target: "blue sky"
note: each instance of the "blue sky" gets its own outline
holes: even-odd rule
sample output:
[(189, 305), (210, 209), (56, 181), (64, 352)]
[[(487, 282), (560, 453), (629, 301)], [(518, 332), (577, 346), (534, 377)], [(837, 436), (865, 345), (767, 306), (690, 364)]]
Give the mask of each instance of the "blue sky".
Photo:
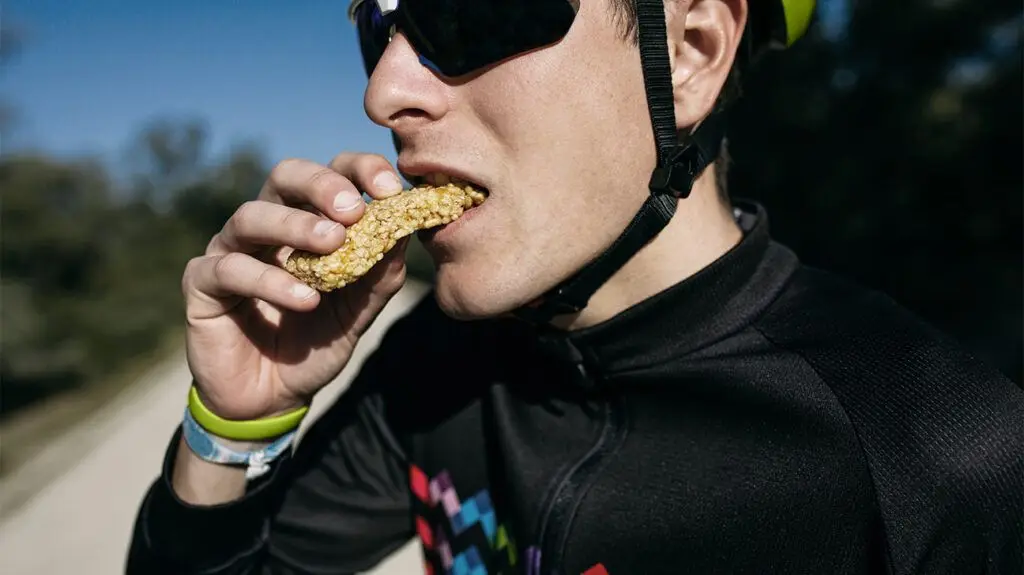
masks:
[[(27, 32), (23, 50), (0, 75), (3, 96), (17, 108), (18, 122), (0, 144), (4, 153), (31, 147), (58, 154), (98, 154), (113, 163), (142, 124), (157, 117), (201, 118), (208, 123), (212, 151), (218, 155), (242, 140), (259, 142), (272, 162), (289, 156), (325, 161), (341, 150), (359, 150), (395, 156), (387, 132), (371, 123), (363, 113), (362, 98), (366, 82), (353, 29), (345, 17), (347, 0), (177, 0), (170, 2), (115, 0), (7, 0), (2, 15), (6, 22)], [(842, 5), (835, 1), (820, 4)]]
[(2, 143), (4, 153), (29, 147), (60, 154), (90, 153), (115, 159), (142, 124), (156, 117), (198, 117), (208, 122), (213, 152), (220, 153), (241, 140), (258, 141), (272, 160), (296, 155), (324, 162), (340, 150), (356, 149), (393, 155), (388, 132), (372, 124), (363, 113), (362, 98), (366, 82), (353, 29), (345, 17), (347, 1), (305, 0), (285, 3), (280, 0), (177, 0), (173, 2), (134, 2), (127, 0), (7, 0), (2, 16), (7, 23), (25, 29), (28, 35), (21, 53), (2, 71), (3, 95), (16, 106), (18, 122)]

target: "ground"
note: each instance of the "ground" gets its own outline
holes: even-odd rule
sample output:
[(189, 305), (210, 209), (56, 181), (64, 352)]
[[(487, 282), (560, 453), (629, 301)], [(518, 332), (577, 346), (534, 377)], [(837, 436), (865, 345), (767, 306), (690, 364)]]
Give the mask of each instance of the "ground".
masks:
[[(162, 455), (174, 426), (180, 421), (190, 378), (183, 354), (179, 351), (144, 375), (137, 383), (67, 432), (46, 444), (36, 455), (0, 480), (0, 573), (16, 573), (20, 575), (53, 575), (57, 574), (102, 575), (123, 572), (124, 560), (140, 498), (158, 473)], [(361, 341), (352, 362), (340, 376), (318, 396), (303, 429), (343, 390), (368, 354), (378, 343), (385, 328), (423, 296), (428, 286), (411, 280), (396, 296)], [(415, 539), (370, 574), (391, 575), (422, 573), (421, 555)]]

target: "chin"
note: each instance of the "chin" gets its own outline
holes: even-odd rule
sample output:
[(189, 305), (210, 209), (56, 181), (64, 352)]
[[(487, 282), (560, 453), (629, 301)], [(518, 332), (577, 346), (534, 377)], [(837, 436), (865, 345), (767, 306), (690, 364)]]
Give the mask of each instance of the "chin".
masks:
[(513, 293), (519, 290), (512, 290), (502, 287), (503, 282), (495, 280), (493, 275), (489, 282), (481, 279), (488, 276), (484, 274), (461, 273), (466, 270), (453, 269), (447, 265), (441, 265), (437, 271), (434, 287), (434, 296), (440, 309), (448, 316), (461, 321), (468, 321), (493, 318), (505, 315), (527, 302), (529, 298), (516, 298)]

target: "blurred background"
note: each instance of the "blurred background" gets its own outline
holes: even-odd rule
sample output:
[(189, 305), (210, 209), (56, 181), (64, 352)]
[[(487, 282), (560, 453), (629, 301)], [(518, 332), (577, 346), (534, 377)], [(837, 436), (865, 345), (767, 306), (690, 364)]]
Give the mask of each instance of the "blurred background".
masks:
[[(50, 445), (73, 438), (99, 409), (150, 378), (155, 365), (179, 353), (181, 318), (180, 273), (241, 202), (254, 196), (270, 167), (287, 156), (326, 161), (342, 149), (375, 152), (394, 159), (389, 134), (366, 119), (361, 104), (366, 81), (344, 1), (272, 2), (268, 0), (151, 2), (7, 0), (0, 21), (0, 239), (2, 306), (0, 373), (0, 469), (0, 517), (8, 517), (70, 466), (43, 467), (5, 501), (3, 487)], [(1022, 376), (1022, 45), (1024, 18), (1020, 0), (819, 0), (819, 18), (805, 39), (784, 58), (772, 58), (749, 77), (731, 129), (731, 194), (765, 203), (775, 237), (809, 262), (885, 292), (1021, 384)], [(415, 276), (429, 283), (432, 265), (414, 243), (409, 262)], [(129, 492), (133, 505), (142, 492)]]

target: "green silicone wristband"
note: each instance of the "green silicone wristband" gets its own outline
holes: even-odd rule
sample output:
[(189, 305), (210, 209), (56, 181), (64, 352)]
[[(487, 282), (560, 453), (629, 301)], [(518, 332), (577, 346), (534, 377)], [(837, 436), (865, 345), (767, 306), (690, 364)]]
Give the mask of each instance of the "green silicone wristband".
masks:
[(215, 435), (229, 440), (246, 441), (257, 441), (275, 438), (291, 431), (298, 427), (310, 408), (305, 406), (287, 413), (267, 418), (252, 420), (230, 420), (222, 418), (211, 411), (200, 400), (196, 386), (190, 388), (188, 403), (189, 409), (196, 422), (206, 430)]

